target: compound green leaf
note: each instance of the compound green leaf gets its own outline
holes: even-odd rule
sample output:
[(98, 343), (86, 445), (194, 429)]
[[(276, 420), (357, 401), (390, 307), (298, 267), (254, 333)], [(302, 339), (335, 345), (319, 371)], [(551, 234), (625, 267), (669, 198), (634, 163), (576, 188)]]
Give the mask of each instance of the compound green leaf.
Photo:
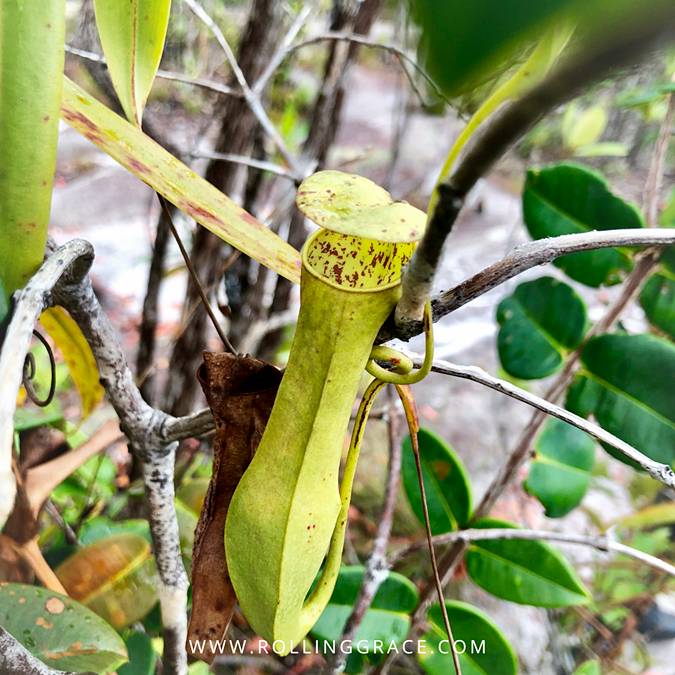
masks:
[(542, 278), (520, 284), (513, 294), (502, 301), (497, 310), (497, 321), (501, 325), (498, 337), (498, 351), (503, 368), (511, 375), (520, 379), (536, 379), (548, 376), (560, 368), (566, 351), (575, 349), (582, 341), (588, 322), (585, 306), (582, 300), (570, 286), (551, 277)]
[[(458, 652), (462, 675), (517, 675), (517, 659), (513, 649), (499, 628), (489, 616), (474, 606), (459, 601), (446, 601), (445, 605)], [(454, 672), (448, 639), (446, 634), (440, 605), (436, 604), (430, 608), (427, 617), (432, 629), (424, 635), (425, 649), (419, 653), (419, 661), (429, 675), (446, 675)]]
[(303, 214), (320, 226), (335, 232), (391, 243), (408, 243), (420, 239), (426, 227), (426, 214), (405, 202), (394, 202), (388, 192), (371, 181), (361, 176), (328, 170), (314, 173), (299, 186), (296, 201)]
[[(670, 341), (650, 335), (607, 334), (593, 339), (585, 347), (581, 360), (583, 368), (568, 392), (566, 407), (582, 417), (594, 416), (601, 426), (654, 460), (671, 465), (675, 460), (675, 389), (672, 385), (675, 377), (675, 346)], [(605, 446), (609, 453), (632, 466), (637, 466), (615, 450)]]
[(4, 0), (0, 4), (0, 278), (8, 295), (25, 286), (29, 278), (36, 272), (43, 260), (50, 212), (52, 188), (55, 169), (65, 41), (65, 0)]
[(127, 651), (121, 638), (113, 628), (93, 612), (71, 598), (40, 587), (2, 582), (0, 586), (0, 624), (10, 633), (29, 651), (49, 666), (59, 670), (82, 672), (90, 671), (102, 674), (112, 672), (127, 660)]
[[(470, 479), (462, 461), (452, 448), (442, 439), (434, 433), (422, 428), (418, 433), (419, 450), (432, 534), (436, 535), (452, 531), (467, 524), (471, 516), (472, 500)], [(403, 440), (402, 470), (403, 484), (409, 503), (420, 523), (424, 523), (424, 515), (415, 460), (410, 435)]]
[(116, 91), (128, 119), (140, 127), (144, 108), (158, 68), (164, 46), (170, 9), (170, 0), (95, 0), (94, 5), (98, 30), (109, 71)]
[(675, 337), (675, 281), (672, 277), (661, 274), (654, 274), (647, 282), (640, 293), (640, 302), (650, 322), (672, 337)]
[(56, 568), (55, 572), (69, 595), (91, 609), (119, 631), (142, 619), (156, 604), (157, 596), (155, 579), (156, 566), (150, 545), (143, 536), (130, 532), (123, 532), (104, 537), (80, 549)]
[(546, 510), (546, 515), (551, 518), (559, 518), (569, 513), (581, 503), (590, 482), (590, 471), (594, 463), (595, 445), (593, 439), (584, 432), (556, 418), (552, 418), (546, 425), (536, 444), (536, 456), (531, 466), (529, 475), (524, 484), (525, 489), (531, 494), (538, 498)]
[[(370, 609), (366, 613), (352, 645), (353, 652), (347, 663), (347, 672), (354, 673), (360, 671), (365, 662), (375, 662), (382, 657), (382, 653), (376, 650), (389, 646), (392, 642), (399, 645), (405, 639), (410, 627), (410, 613), (415, 609), (418, 599), (418, 593), (413, 583), (400, 574), (389, 572), (387, 578), (383, 581), (376, 594)], [(321, 641), (326, 641), (331, 645), (339, 641), (352, 610), (362, 583), (365, 568), (361, 566), (341, 567), (331, 599), (311, 631), (314, 637)]]
[[(644, 221), (638, 209), (613, 194), (604, 178), (598, 173), (573, 163), (562, 163), (554, 166), (528, 172), (523, 197), (523, 214), (526, 225), (532, 237), (536, 239), (589, 231), (644, 227)], [(555, 260), (554, 264), (565, 271), (572, 279), (592, 287), (620, 283), (622, 276), (632, 268), (632, 261), (628, 252), (617, 249), (602, 249), (568, 254)]]
[[(499, 598), (521, 604), (545, 607), (561, 607), (587, 603), (591, 598), (573, 568), (560, 552), (541, 541), (499, 539), (473, 542), (465, 557), (469, 577), (480, 587)], [(482, 519), (475, 524), (474, 528), (515, 528), (511, 523), (489, 519)]]
[(205, 227), (247, 255), (292, 281), (299, 283), (301, 262), (299, 253), (292, 247), (217, 189), (175, 158), (141, 131), (111, 111), (70, 80), (65, 77), (61, 115), (64, 121), (74, 128), (162, 195)]

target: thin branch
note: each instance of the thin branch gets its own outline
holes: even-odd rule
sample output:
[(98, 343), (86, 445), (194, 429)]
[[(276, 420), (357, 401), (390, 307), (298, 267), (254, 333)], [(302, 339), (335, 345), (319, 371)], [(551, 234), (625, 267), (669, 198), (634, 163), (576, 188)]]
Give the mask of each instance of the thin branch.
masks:
[(166, 675), (187, 675), (187, 656), (185, 649), (187, 630), (187, 590), (189, 585), (181, 557), (178, 527), (174, 506), (174, 485), (173, 478), (176, 443), (164, 441), (160, 432), (168, 415), (150, 407), (143, 399), (137, 387), (113, 328), (98, 301), (88, 278), (84, 278), (80, 283), (63, 284), (55, 289), (53, 295), (55, 301), (67, 309), (78, 325), (90, 346), (98, 367), (101, 382), (120, 419), (120, 425), (130, 442), (130, 447), (143, 461), (143, 474), (146, 497), (150, 506), (150, 527), (158, 572), (157, 587), (162, 615), (164, 644), (163, 671)]
[(445, 242), (471, 190), (480, 178), (486, 174), (512, 145), (551, 110), (575, 96), (585, 87), (622, 65), (633, 61), (654, 45), (657, 39), (672, 31), (668, 22), (653, 22), (633, 36), (625, 31), (611, 36), (612, 43), (580, 51), (561, 68), (555, 68), (544, 81), (521, 98), (486, 120), (446, 181), (437, 187), (437, 199), (429, 215), (429, 223), (425, 234), (405, 269), (402, 282), (402, 297), (396, 309), (396, 323), (401, 327), (410, 322), (421, 320), (425, 301), (429, 295)]
[(206, 159), (218, 161), (225, 161), (243, 165), (267, 171), (288, 179), (297, 183), (297, 177), (280, 165), (270, 162), (264, 161), (241, 155), (227, 153), (195, 151), (190, 154), (192, 158)]
[(307, 3), (302, 8), (293, 22), (287, 33), (276, 52), (271, 59), (267, 67), (251, 88), (252, 92), (257, 96), (261, 96), (271, 78), (292, 49), (292, 44), (300, 31), (315, 8), (312, 3)]
[[(603, 552), (615, 552), (640, 561), (655, 569), (675, 577), (675, 567), (670, 564), (655, 557), (633, 548), (613, 541), (605, 537), (598, 537), (545, 531), (514, 529), (505, 529), (496, 528), (492, 529), (474, 529), (458, 531), (435, 536), (432, 541), (436, 545), (443, 545), (457, 542), (461, 542), (467, 545), (475, 541), (503, 539), (516, 540), (546, 540), (592, 547)], [(390, 568), (413, 552), (426, 548), (427, 540), (415, 542), (392, 553), (387, 560)]]
[(88, 270), (93, 260), (93, 250), (90, 244), (82, 240), (74, 240), (57, 250), (31, 279), (23, 290), (15, 294), (16, 304), (12, 318), (7, 330), (0, 356), (0, 447), (0, 530), (13, 508), (16, 491), (15, 478), (11, 467), (14, 426), (14, 414), (22, 378), (25, 357), (28, 352), (34, 329), (40, 315), (49, 306), (49, 294), (62, 280), (79, 281)]
[(423, 95), (418, 88), (413, 76), (406, 66), (408, 64), (421, 75), (439, 98), (447, 103), (451, 103), (426, 70), (419, 65), (415, 59), (408, 55), (404, 49), (395, 45), (379, 43), (367, 37), (353, 33), (335, 32), (327, 32), (309, 38), (292, 46), (288, 51), (289, 53), (310, 45), (325, 41), (343, 41), (359, 44), (366, 47), (384, 50), (395, 56), (399, 62), (414, 92), (423, 106), (427, 105)]
[[(162, 79), (176, 81), (206, 89), (224, 95), (233, 96), (237, 98), (243, 98), (242, 92), (214, 81), (201, 78), (192, 78), (186, 75), (163, 70), (157, 70), (156, 76)], [(66, 45), (65, 51), (75, 56), (106, 65), (108, 65), (104, 56), (91, 52)]]
[[(675, 244), (675, 233), (672, 229), (656, 229), (650, 230), (645, 229), (633, 230), (610, 230), (564, 235), (527, 242), (515, 248), (508, 256), (484, 269), (455, 287), (431, 298), (434, 322), (527, 270), (550, 263), (557, 258), (570, 253), (616, 247), (653, 246), (663, 246)], [(423, 332), (423, 323), (419, 321), (411, 321), (398, 328), (394, 326), (391, 318), (381, 330), (376, 341), (380, 343), (395, 338), (407, 340)]]
[[(54, 669), (48, 666), (31, 653), (17, 640), (8, 632), (0, 626), (0, 672), (3, 675), (75, 675), (72, 673)], [(90, 672), (82, 675), (95, 675)]]
[(195, 15), (204, 22), (214, 35), (224, 52), (231, 68), (241, 88), (245, 99), (249, 107), (266, 133), (273, 141), (283, 157), (298, 178), (302, 181), (305, 172), (296, 157), (292, 154), (269, 118), (263, 107), (259, 96), (252, 91), (236, 59), (232, 50), (219, 27), (196, 0), (184, 0)]
[[(387, 389), (389, 400), (389, 408), (387, 420), (387, 429), (390, 453), (382, 509), (371, 553), (366, 563), (362, 584), (339, 641), (341, 645), (349, 645), (353, 643), (367, 611), (368, 611), (380, 586), (388, 578), (388, 569), (386, 552), (390, 537), (400, 478), (402, 458), (402, 440), (400, 430), (400, 415), (396, 407), (397, 402), (390, 385)], [(323, 675), (338, 675), (344, 671), (348, 655), (348, 649), (341, 649), (329, 660)]]

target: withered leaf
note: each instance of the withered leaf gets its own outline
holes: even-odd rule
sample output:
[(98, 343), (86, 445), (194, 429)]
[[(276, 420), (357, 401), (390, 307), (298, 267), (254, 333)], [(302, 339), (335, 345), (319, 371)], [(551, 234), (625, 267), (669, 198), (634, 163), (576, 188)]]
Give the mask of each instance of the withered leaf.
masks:
[[(204, 362), (197, 375), (214, 417), (216, 428), (214, 451), (213, 473), (195, 533), (192, 564), (192, 613), (188, 633), (187, 650), (195, 657), (208, 663), (214, 660), (216, 653), (211, 650), (209, 640), (217, 641), (222, 639), (232, 617), (236, 603), (236, 597), (228, 574), (224, 546), (224, 530), (227, 512), (232, 496), (260, 441), (270, 415), (282, 374), (276, 367), (249, 356), (236, 356), (225, 353), (204, 352)], [(189, 648), (196, 641), (205, 641), (203, 651)]]

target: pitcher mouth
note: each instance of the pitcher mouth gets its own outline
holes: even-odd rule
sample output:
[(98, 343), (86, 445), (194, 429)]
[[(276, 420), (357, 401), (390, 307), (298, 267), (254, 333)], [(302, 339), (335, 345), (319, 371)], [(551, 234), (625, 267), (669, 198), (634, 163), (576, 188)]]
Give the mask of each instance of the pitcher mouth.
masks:
[(306, 242), (302, 251), (303, 268), (321, 281), (341, 290), (352, 292), (377, 292), (387, 290), (400, 285), (402, 269), (413, 253), (416, 243), (390, 243), (343, 234), (320, 228)]

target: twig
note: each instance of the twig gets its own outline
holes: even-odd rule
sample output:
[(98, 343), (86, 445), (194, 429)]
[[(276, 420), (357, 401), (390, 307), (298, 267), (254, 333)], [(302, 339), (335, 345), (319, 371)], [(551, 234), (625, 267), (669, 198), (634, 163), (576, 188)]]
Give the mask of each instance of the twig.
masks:
[[(549, 263), (557, 258), (570, 253), (616, 247), (649, 246), (662, 246), (675, 244), (675, 231), (657, 228), (652, 230), (640, 229), (596, 231), (561, 236), (531, 241), (518, 246), (507, 256), (449, 290), (432, 297), (433, 317), (435, 321), (452, 312), (525, 271), (532, 268)], [(424, 331), (422, 321), (411, 321), (396, 328), (390, 318), (378, 335), (377, 342), (380, 343), (395, 338), (408, 340)]]
[[(188, 76), (177, 73), (161, 70), (157, 71), (156, 76), (160, 78), (185, 83), (207, 89), (220, 94), (232, 96), (239, 98), (243, 97), (242, 92), (217, 82), (201, 78), (192, 78)], [(73, 55), (102, 64), (107, 65), (107, 62), (104, 56), (91, 52), (66, 45), (64, 50)]]
[[(584, 431), (599, 441), (606, 443), (637, 463), (653, 478), (675, 489), (675, 473), (668, 465), (656, 462), (601, 427), (542, 398), (506, 381), (493, 377), (480, 368), (473, 366), (460, 366), (441, 360), (435, 360), (431, 371), (477, 382), (529, 405), (547, 414), (562, 420)], [(420, 367), (424, 359), (418, 354), (408, 354), (416, 367)]]
[[(388, 578), (388, 570), (386, 552), (390, 537), (400, 478), (402, 451), (399, 414), (396, 408), (396, 399), (392, 395), (392, 386), (388, 387), (389, 409), (387, 421), (388, 438), (390, 451), (383, 504), (372, 550), (366, 564), (362, 583), (351, 613), (346, 623), (339, 642), (348, 645), (354, 642), (359, 628), (380, 586)], [(329, 660), (323, 675), (338, 675), (344, 671), (347, 659), (347, 649), (341, 649)]]
[(295, 182), (297, 181), (297, 177), (292, 173), (275, 163), (259, 160), (247, 156), (225, 153), (196, 151), (191, 153), (191, 158), (196, 158), (230, 162), (240, 164), (270, 172)]
[(242, 340), (241, 345), (241, 349), (242, 353), (252, 353), (262, 339), (271, 332), (289, 325), (297, 321), (298, 312), (294, 308), (280, 313), (272, 315), (266, 319), (254, 322)]
[(422, 67), (400, 47), (394, 45), (375, 42), (367, 37), (352, 33), (336, 32), (328, 32), (308, 38), (294, 45), (289, 49), (289, 53), (310, 45), (325, 41), (344, 41), (358, 44), (371, 48), (382, 49), (394, 55), (399, 62), (413, 90), (423, 106), (427, 105), (423, 96), (416, 84), (412, 75), (406, 66), (408, 64), (423, 77), (439, 98), (449, 104), (449, 100), (436, 83)]
[(29, 348), (34, 328), (40, 315), (47, 308), (50, 291), (66, 276), (78, 281), (88, 270), (93, 260), (93, 250), (90, 244), (81, 240), (75, 240), (56, 251), (29, 281), (25, 288), (16, 295), (16, 307), (7, 331), (0, 356), (0, 456), (0, 529), (4, 524), (13, 507), (16, 490), (15, 478), (11, 468), (14, 413), (22, 379), (24, 360)]
[(185, 675), (187, 671), (187, 655), (185, 651), (187, 628), (186, 614), (188, 581), (181, 556), (178, 526), (174, 506), (174, 491), (173, 474), (176, 443), (163, 440), (161, 430), (168, 415), (153, 409), (145, 402), (136, 386), (115, 332), (96, 297), (89, 279), (85, 278), (81, 283), (63, 285), (54, 290), (53, 299), (67, 309), (80, 328), (91, 348), (97, 364), (101, 382), (120, 420), (120, 425), (130, 442), (130, 447), (143, 461), (143, 474), (146, 497), (150, 506), (150, 526), (158, 572), (157, 586), (162, 616), (164, 645), (163, 672), (167, 675)]
[(245, 99), (249, 107), (266, 133), (273, 141), (281, 154), (299, 180), (304, 178), (305, 172), (287, 146), (269, 118), (263, 107), (259, 96), (252, 91), (228, 43), (219, 27), (196, 0), (184, 0), (196, 16), (204, 22), (214, 35), (224, 52), (231, 68), (241, 88)]
[[(466, 544), (476, 541), (501, 539), (520, 540), (545, 540), (593, 547), (600, 551), (618, 553), (643, 562), (653, 568), (675, 577), (675, 567), (670, 564), (655, 557), (633, 548), (613, 541), (605, 537), (598, 537), (545, 531), (514, 529), (490, 528), (492, 529), (472, 529), (453, 532), (435, 536), (432, 541), (436, 545), (443, 545), (460, 541)], [(426, 541), (417, 541), (390, 554), (387, 563), (392, 567), (410, 554), (426, 547)]]
[[(74, 673), (54, 669), (48, 666), (31, 653), (7, 631), (0, 626), (0, 672), (3, 675), (74, 675)], [(90, 672), (82, 675), (95, 675)]]
[(207, 313), (220, 338), (224, 345), (233, 355), (237, 353), (225, 334), (216, 317), (190, 258), (176, 229), (173, 221), (167, 201), (160, 193), (156, 193), (165, 217), (168, 223), (173, 236), (179, 248), (189, 272), (192, 281), (196, 288)]
[(312, 3), (306, 3), (299, 12), (281, 43), (278, 49), (261, 75), (251, 87), (252, 92), (257, 96), (261, 96), (267, 84), (281, 64), (289, 54), (292, 49), (292, 44), (300, 31), (315, 8)]
[(467, 196), (480, 178), (486, 174), (511, 146), (552, 109), (577, 95), (580, 90), (623, 64), (634, 60), (654, 44), (657, 39), (672, 29), (667, 23), (655, 22), (633, 36), (625, 30), (611, 36), (612, 43), (582, 50), (562, 68), (556, 68), (542, 83), (486, 121), (465, 152), (446, 181), (438, 186), (438, 198), (430, 215), (427, 230), (405, 270), (402, 282), (402, 297), (396, 309), (396, 323), (400, 326), (421, 319), (425, 302), (428, 297), (444, 244), (465, 202)]

